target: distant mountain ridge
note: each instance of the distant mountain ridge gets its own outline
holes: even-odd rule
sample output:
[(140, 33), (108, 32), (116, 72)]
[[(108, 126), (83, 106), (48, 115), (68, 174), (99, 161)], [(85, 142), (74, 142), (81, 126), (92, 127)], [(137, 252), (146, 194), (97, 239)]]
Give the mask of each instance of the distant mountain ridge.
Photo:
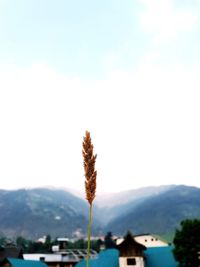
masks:
[(61, 190), (55, 190), (43, 188), (38, 188), (36, 189), (24, 189), (8, 191), (6, 190), (0, 190), (0, 234), (12, 237), (20, 236), (35, 239), (49, 233), (52, 237), (60, 236), (72, 236), (77, 230), (85, 234), (88, 222), (88, 206), (86, 202), (68, 192)]
[(116, 206), (123, 205), (135, 200), (148, 197), (153, 195), (157, 195), (166, 191), (170, 189), (176, 185), (163, 185), (161, 186), (153, 186), (143, 187), (136, 189), (128, 190), (115, 193), (110, 193), (100, 194), (95, 200), (95, 202), (99, 208), (105, 207), (108, 208)]
[[(108, 231), (112, 231), (114, 234), (123, 235), (129, 230), (136, 234), (147, 232), (154, 234), (165, 234), (173, 231), (178, 227), (181, 220), (188, 218), (200, 218), (200, 188), (181, 185), (168, 185), (170, 186), (151, 187), (141, 188), (113, 194), (104, 199), (97, 199), (94, 201), (93, 226), (92, 235), (104, 234)], [(85, 199), (80, 198), (65, 190), (52, 188), (37, 188), (35, 189), (22, 189), (9, 191), (7, 190), (0, 190), (0, 235), (11, 237), (22, 236), (26, 238), (35, 239), (44, 235), (49, 234), (53, 237), (62, 236), (72, 237), (76, 233), (80, 233), (87, 236), (88, 216), (89, 206)], [(107, 201), (108, 205), (104, 206)]]
[[(128, 229), (132, 230), (136, 234), (143, 232), (148, 232), (162, 235), (173, 232), (178, 227), (181, 220), (186, 219), (200, 218), (200, 188), (192, 187), (181, 185), (178, 186), (174, 186), (170, 188), (166, 191), (162, 193), (155, 196), (151, 196), (146, 199), (137, 205), (134, 206), (108, 223), (106, 227), (107, 230), (111, 229), (116, 234), (124, 234)], [(131, 203), (128, 204), (131, 206)]]
[(118, 193), (106, 194), (104, 198), (100, 196), (96, 201), (95, 199), (95, 204), (100, 210), (103, 220), (99, 219), (103, 225), (105, 225), (115, 218), (124, 214), (133, 209), (138, 205), (143, 202), (148, 198), (150, 197), (157, 196), (175, 187), (175, 185), (166, 185), (162, 186), (154, 186), (144, 187), (136, 189), (125, 191), (120, 192)]

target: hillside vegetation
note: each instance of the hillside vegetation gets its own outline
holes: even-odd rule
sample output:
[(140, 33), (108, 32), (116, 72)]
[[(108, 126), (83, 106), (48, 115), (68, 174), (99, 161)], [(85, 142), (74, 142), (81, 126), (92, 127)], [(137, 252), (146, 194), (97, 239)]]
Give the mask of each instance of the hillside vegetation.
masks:
[[(112, 231), (114, 234), (123, 235), (130, 229), (134, 234), (147, 233), (158, 234), (164, 236), (172, 235), (179, 225), (181, 220), (189, 218), (200, 218), (200, 188), (178, 185), (180, 186), (174, 186), (148, 187), (130, 191), (119, 193), (120, 202), (116, 201), (117, 197), (117, 193), (111, 196), (107, 195), (107, 200), (110, 205), (105, 206), (105, 200), (99, 200), (95, 203), (94, 212), (92, 235), (104, 234), (108, 231)], [(10, 237), (22, 236), (26, 238), (33, 239), (49, 234), (53, 237), (64, 236), (70, 237), (75, 236), (77, 232), (86, 236), (88, 221), (88, 205), (86, 201), (64, 190), (40, 188), (27, 190), (23, 189), (10, 191), (4, 190), (0, 190), (0, 235)]]
[(200, 218), (200, 190), (199, 188), (184, 186), (175, 186), (164, 192), (156, 196), (149, 197), (140, 203), (114, 219), (106, 226), (106, 229), (112, 229), (113, 232), (117, 234), (123, 234), (129, 229), (133, 231), (133, 233), (139, 234), (140, 233), (147, 232), (164, 235), (175, 231), (175, 230), (179, 225), (180, 221), (187, 218)]
[(11, 191), (0, 190), (0, 227), (1, 235), (12, 237), (21, 236), (34, 239), (50, 233), (52, 237), (60, 236), (72, 236), (77, 230), (85, 233), (85, 229), (87, 228), (87, 217), (86, 215), (88, 210), (87, 203), (68, 192), (61, 190), (37, 189), (27, 190), (23, 189), (19, 190)]

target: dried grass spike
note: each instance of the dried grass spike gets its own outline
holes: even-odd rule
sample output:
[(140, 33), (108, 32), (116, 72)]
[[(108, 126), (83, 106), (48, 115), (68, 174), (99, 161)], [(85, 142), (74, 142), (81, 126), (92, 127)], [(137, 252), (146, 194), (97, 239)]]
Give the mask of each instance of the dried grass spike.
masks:
[(88, 201), (90, 205), (91, 205), (95, 197), (96, 187), (96, 183), (97, 171), (95, 171), (95, 164), (97, 155), (94, 155), (93, 152), (93, 145), (91, 141), (90, 133), (87, 130), (83, 141), (83, 148), (82, 152), (83, 156), (83, 163), (85, 174), (85, 179), (86, 177), (85, 184), (86, 198)]

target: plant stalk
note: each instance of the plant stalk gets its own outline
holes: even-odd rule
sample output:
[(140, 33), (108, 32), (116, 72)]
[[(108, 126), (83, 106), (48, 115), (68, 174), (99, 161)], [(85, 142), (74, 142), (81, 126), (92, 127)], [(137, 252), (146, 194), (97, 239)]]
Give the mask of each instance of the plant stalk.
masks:
[(90, 204), (89, 218), (88, 231), (88, 243), (87, 252), (87, 256), (86, 267), (89, 267), (90, 251), (90, 243), (91, 231), (92, 217), (92, 204)]

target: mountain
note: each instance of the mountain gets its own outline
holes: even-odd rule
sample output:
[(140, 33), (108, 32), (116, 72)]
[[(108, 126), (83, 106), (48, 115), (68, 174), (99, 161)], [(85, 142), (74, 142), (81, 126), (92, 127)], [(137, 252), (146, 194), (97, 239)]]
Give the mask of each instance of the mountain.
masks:
[[(149, 187), (143, 188), (112, 194), (105, 197), (95, 199), (93, 209), (93, 214), (92, 235), (96, 235), (103, 232), (111, 231), (115, 234), (123, 235), (129, 230), (136, 234), (148, 232), (154, 234), (162, 235), (174, 232), (175, 228), (179, 226), (180, 221), (187, 218), (200, 218), (200, 188), (178, 185), (180, 186), (170, 185), (171, 186)], [(70, 237), (75, 235), (75, 233), (82, 233), (85, 237), (87, 233), (89, 209), (88, 203), (82, 199), (65, 190), (52, 188), (39, 188), (35, 189), (23, 189), (10, 191), (6, 190), (0, 190), (0, 236), (4, 236), (14, 238), (18, 236), (22, 236), (29, 239), (36, 239), (44, 235), (49, 234), (53, 237), (62, 236), (66, 236)]]
[(152, 186), (144, 187), (136, 189), (129, 190), (113, 193), (105, 193), (97, 194), (97, 196), (95, 200), (96, 205), (101, 208), (110, 208), (123, 205), (134, 201), (143, 198), (143, 199), (150, 196), (157, 195), (166, 191), (175, 186), (173, 185), (164, 185), (160, 186)]
[[(52, 237), (61, 236), (72, 236), (77, 230), (84, 234), (87, 232), (88, 218), (88, 204), (83, 200), (63, 190), (46, 189), (42, 188), (38, 189), (28, 189), (30, 190), (23, 189), (11, 191), (4, 190), (0, 190), (0, 234), (9, 237), (23, 236), (23, 237), (35, 239), (49, 233)], [(99, 230), (94, 227), (93, 231), (95, 232)]]
[(98, 211), (101, 215), (102, 216), (98, 218), (102, 225), (106, 226), (105, 225), (115, 218), (124, 214), (125, 214), (131, 210), (133, 210), (136, 206), (144, 201), (150, 197), (155, 196), (157, 196), (165, 192), (174, 187), (174, 185), (167, 185), (163, 186), (156, 186), (142, 187), (142, 188), (125, 191), (114, 193), (108, 194), (110, 193), (98, 195), (94, 202), (98, 209)]
[(111, 231), (116, 234), (124, 234), (128, 229), (134, 231), (132, 232), (136, 234), (148, 232), (162, 235), (173, 232), (179, 225), (181, 220), (191, 218), (200, 218), (200, 189), (198, 188), (181, 185), (179, 186), (174, 186), (170, 188), (162, 193), (157, 195), (148, 197), (141, 202), (136, 205), (130, 203), (126, 204), (131, 208), (128, 209), (122, 214), (110, 221), (105, 228), (106, 231)]

